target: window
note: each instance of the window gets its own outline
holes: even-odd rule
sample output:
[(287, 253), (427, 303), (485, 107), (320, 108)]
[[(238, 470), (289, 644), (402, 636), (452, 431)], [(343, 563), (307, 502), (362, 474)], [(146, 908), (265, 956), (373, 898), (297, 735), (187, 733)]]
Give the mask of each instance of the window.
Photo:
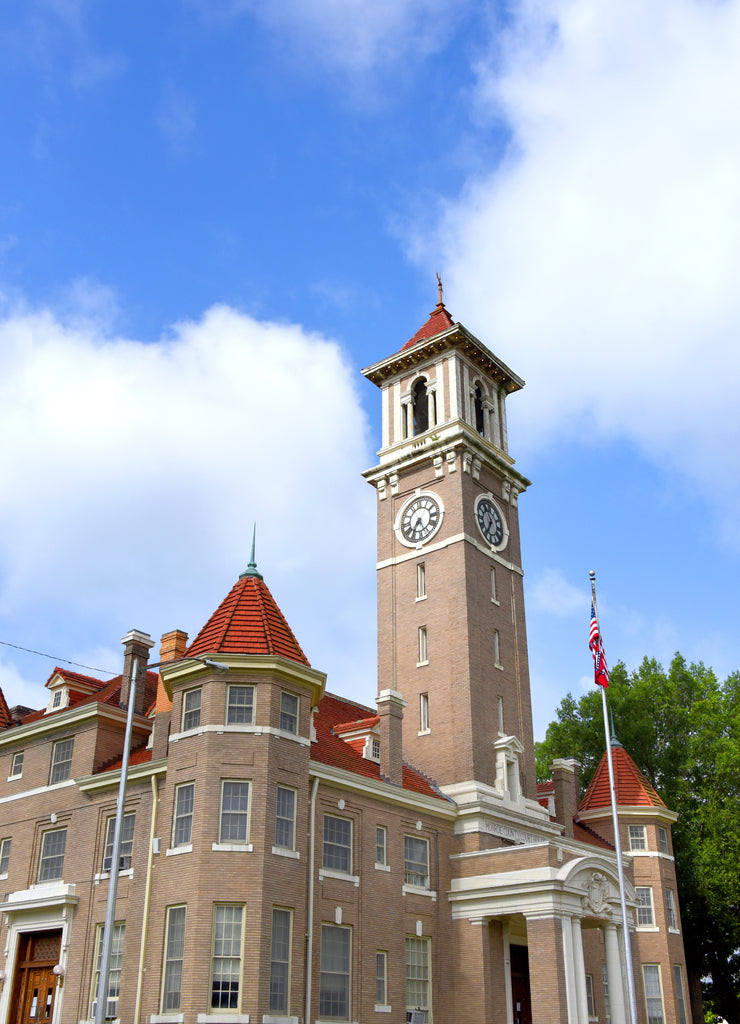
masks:
[(298, 730), (298, 716), (299, 702), (297, 697), (293, 694), (283, 691), (281, 693), (280, 720), (280, 729), (289, 733), (296, 734)]
[(588, 974), (585, 977), (586, 985), (587, 1003), (589, 1020), (596, 1017), (593, 990), (593, 979), (592, 975)]
[(637, 915), (637, 927), (650, 927), (654, 925), (654, 921), (652, 891), (652, 887), (636, 887), (636, 892), (638, 900)]
[(230, 685), (227, 688), (227, 713), (226, 718), (227, 724), (249, 724), (253, 723), (254, 707), (254, 686)]
[(269, 1010), (272, 1014), (288, 1015), (289, 1010), (290, 952), (291, 946), (291, 925), (292, 911), (285, 909), (273, 908), (272, 921), (270, 982)]
[(643, 825), (628, 825), (630, 850), (635, 851), (647, 850), (646, 827)]
[(371, 744), (371, 756), (373, 760), (379, 761), (380, 757), (380, 740), (372, 737)]
[(426, 597), (426, 582), (425, 563), (422, 562), (417, 564), (417, 600)]
[(50, 785), (64, 781), (70, 778), (71, 774), (71, 768), (74, 743), (74, 738), (56, 741), (53, 746), (50, 776), (49, 781)]
[(24, 751), (19, 751), (13, 755), (11, 767), (11, 777), (20, 777), (23, 771), (24, 755)]
[(295, 844), (295, 822), (296, 794), (294, 790), (278, 786), (277, 791), (275, 846), (293, 851)]
[(417, 1010), (430, 1011), (430, 1003), (429, 940), (407, 936), (405, 942), (406, 976), (406, 1011)]
[(200, 688), (187, 691), (183, 694), (182, 731), (186, 731), (198, 728), (200, 726), (201, 714), (202, 692)]
[(497, 590), (496, 579), (496, 571), (494, 567), (491, 567), (490, 573), (491, 591), (491, 601), (498, 604)]
[(352, 824), (350, 820), (325, 814), (324, 819), (323, 848), (323, 867), (346, 873), (351, 873), (352, 865)]
[(175, 793), (175, 809), (173, 823), (173, 835), (172, 846), (176, 847), (190, 844), (192, 837), (193, 811), (194, 805), (194, 783), (177, 786)]
[(499, 630), (494, 630), (493, 633), (494, 655), (494, 664), (496, 668), (502, 668), (500, 646), (500, 635)]
[(675, 930), (678, 926), (675, 903), (674, 892), (672, 889), (666, 889), (666, 911), (668, 927)]
[(424, 664), (428, 663), (428, 646), (427, 629), (425, 625), (418, 628), (418, 664)]
[(643, 968), (643, 975), (647, 1014), (647, 1024), (664, 1024), (660, 971), (660, 966), (645, 964)]
[[(111, 945), (111, 953), (105, 1018), (114, 1018), (118, 1016), (118, 1001), (123, 960), (123, 954), (125, 930), (125, 922), (116, 922), (114, 926)], [(102, 956), (103, 924), (98, 924), (96, 928), (94, 968), (91, 989), (91, 999), (90, 1016), (94, 1017), (97, 998)]]
[(687, 1024), (687, 1019), (683, 985), (682, 972), (680, 964), (674, 964), (674, 980), (678, 1013), (677, 1024)]
[[(119, 870), (129, 869), (132, 865), (133, 842), (135, 822), (135, 813), (124, 814), (122, 825)], [(115, 826), (115, 817), (109, 817), (107, 823), (106, 839), (102, 871), (107, 872), (111, 871), (112, 862)]]
[(250, 783), (246, 781), (223, 781), (222, 786), (219, 837), (220, 843), (246, 843), (248, 838), (248, 822)]
[(419, 731), (425, 733), (430, 731), (429, 706), (429, 700), (427, 692), (420, 694), (420, 726)]
[(425, 888), (429, 887), (429, 841), (415, 836), (405, 835), (404, 840), (404, 860), (405, 884)]
[(162, 1011), (178, 1010), (181, 1006), (186, 912), (186, 906), (169, 907), (167, 913), (162, 1000)]
[(484, 416), (483, 393), (480, 384), (476, 384), (473, 401), (475, 424), (476, 431), (482, 436), (484, 435)]
[(63, 694), (63, 690), (59, 689), (54, 694), (52, 700), (52, 709), (58, 708), (61, 706)]
[(387, 861), (387, 837), (386, 828), (382, 826), (376, 826), (376, 863), (382, 865), (386, 865)]
[(418, 435), (426, 431), (429, 427), (429, 401), (426, 382), (423, 380), (418, 380), (414, 386), (412, 393), (413, 415), (413, 429), (414, 435)]
[(384, 1006), (387, 1005), (387, 953), (379, 950), (376, 954), (376, 1004)]
[(216, 905), (214, 909), (214, 925), (212, 967), (211, 1007), (219, 1009), (239, 1009), (239, 991), (241, 971), (242, 931), (243, 907), (231, 905)]
[(322, 925), (321, 935), (319, 1016), (325, 1019), (348, 1020), (350, 1007), (350, 966), (351, 932), (348, 927), (329, 925)]
[(11, 838), (4, 838), (0, 843), (0, 875), (7, 875), (8, 871), (11, 848)]
[(42, 837), (41, 852), (39, 865), (38, 882), (61, 880), (63, 876), (63, 867), (66, 844), (66, 828), (44, 832)]
[(659, 850), (662, 854), (669, 854), (668, 836), (667, 829), (659, 826), (658, 830)]
[(606, 963), (602, 962), (601, 966), (602, 972), (602, 980), (604, 996), (605, 1010), (605, 1015), (607, 1024), (610, 1024), (611, 1019), (610, 1014), (608, 978)]

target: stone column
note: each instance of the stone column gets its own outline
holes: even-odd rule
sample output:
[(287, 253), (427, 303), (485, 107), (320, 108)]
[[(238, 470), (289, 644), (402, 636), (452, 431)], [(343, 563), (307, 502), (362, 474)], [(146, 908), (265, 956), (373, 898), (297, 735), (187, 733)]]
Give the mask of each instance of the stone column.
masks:
[(624, 990), (618, 937), (616, 924), (609, 922), (604, 927), (608, 989), (610, 1008), (610, 1015), (612, 1024), (627, 1024), (626, 1020)]
[(567, 1002), (567, 1016), (568, 1024), (579, 1024), (578, 1009), (578, 996), (576, 984), (576, 977), (575, 958), (573, 944), (573, 932), (572, 921), (570, 917), (565, 916), (560, 919), (563, 939), (563, 966), (565, 987)]
[(582, 934), (582, 923), (580, 917), (573, 917), (572, 922), (574, 966), (576, 989), (578, 1018), (579, 1024), (588, 1024), (589, 1019), (584, 956)]

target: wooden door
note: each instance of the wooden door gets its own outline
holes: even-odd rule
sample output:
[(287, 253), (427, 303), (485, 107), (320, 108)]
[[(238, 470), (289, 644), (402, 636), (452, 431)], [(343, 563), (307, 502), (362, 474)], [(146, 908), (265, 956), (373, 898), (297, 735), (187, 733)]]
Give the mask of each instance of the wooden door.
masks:
[(51, 1021), (57, 980), (50, 967), (29, 967), (25, 973), (25, 992), (19, 1024), (47, 1024)]
[(8, 1019), (13, 1024), (51, 1024), (57, 988), (57, 980), (52, 968), (58, 963), (61, 945), (61, 930), (44, 932), (24, 933), (19, 936), (18, 952)]

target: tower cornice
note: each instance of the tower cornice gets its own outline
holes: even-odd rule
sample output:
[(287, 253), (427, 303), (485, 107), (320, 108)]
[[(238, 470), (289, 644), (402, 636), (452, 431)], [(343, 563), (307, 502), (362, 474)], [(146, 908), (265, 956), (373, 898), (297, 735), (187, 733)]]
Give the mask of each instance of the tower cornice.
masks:
[(464, 355), (475, 365), (509, 394), (519, 390), (524, 387), (525, 382), (497, 357), (478, 339), (461, 324), (457, 322), (449, 328), (431, 337), (420, 341), (409, 348), (404, 348), (390, 356), (362, 370), (363, 375), (378, 386), (382, 386), (387, 380), (405, 372), (417, 365), (437, 356), (443, 352), (454, 349)]

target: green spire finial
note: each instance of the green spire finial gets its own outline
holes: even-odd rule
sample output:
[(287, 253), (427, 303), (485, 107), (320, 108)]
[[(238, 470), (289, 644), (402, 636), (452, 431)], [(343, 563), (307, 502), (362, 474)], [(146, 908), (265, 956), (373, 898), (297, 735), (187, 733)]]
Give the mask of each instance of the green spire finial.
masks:
[(610, 709), (611, 733), (611, 746), (616, 747), (623, 746), (619, 740), (616, 735), (615, 731), (613, 713)]
[(255, 557), (256, 531), (256, 522), (253, 528), (253, 536), (252, 543), (251, 558), (247, 568), (244, 572), (240, 574), (240, 579), (249, 576), (261, 579), (263, 578), (261, 574), (257, 569)]

